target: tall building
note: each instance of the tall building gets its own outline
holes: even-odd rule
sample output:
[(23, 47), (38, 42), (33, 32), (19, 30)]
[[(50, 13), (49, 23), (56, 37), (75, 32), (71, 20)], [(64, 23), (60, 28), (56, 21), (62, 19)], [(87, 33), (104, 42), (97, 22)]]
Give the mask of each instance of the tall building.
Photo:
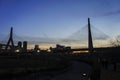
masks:
[(35, 45), (34, 50), (36, 52), (40, 52), (40, 50), (39, 45)]
[(27, 52), (27, 41), (23, 41), (23, 52)]
[(0, 51), (2, 49), (2, 45), (0, 43)]
[(18, 48), (22, 48), (22, 42), (20, 40), (18, 43)]

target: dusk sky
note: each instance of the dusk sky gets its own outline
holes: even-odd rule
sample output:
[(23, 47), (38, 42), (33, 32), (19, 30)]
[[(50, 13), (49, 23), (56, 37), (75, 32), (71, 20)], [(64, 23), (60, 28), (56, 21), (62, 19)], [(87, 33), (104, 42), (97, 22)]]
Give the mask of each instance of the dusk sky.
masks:
[(118, 35), (120, 35), (120, 0), (0, 0), (0, 34), (8, 34), (11, 26), (13, 26), (15, 34), (21, 36), (43, 37), (63, 38), (65, 38), (80, 30), (80, 29), (86, 25), (87, 25), (87, 18), (90, 17), (91, 19), (91, 24), (98, 29), (108, 35), (112, 37), (114, 37)]

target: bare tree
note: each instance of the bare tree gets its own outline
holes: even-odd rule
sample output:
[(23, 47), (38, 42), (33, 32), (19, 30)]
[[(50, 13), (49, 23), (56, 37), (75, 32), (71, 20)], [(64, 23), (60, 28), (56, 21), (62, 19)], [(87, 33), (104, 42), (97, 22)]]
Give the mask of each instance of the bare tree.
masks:
[(114, 47), (120, 47), (120, 36), (117, 36), (115, 39), (110, 41), (111, 46)]

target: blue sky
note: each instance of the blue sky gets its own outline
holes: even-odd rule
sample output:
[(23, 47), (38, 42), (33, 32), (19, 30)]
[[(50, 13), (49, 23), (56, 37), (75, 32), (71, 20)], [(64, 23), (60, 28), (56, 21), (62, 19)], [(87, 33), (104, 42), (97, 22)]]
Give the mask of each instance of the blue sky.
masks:
[(87, 24), (87, 18), (90, 17), (91, 19), (91, 24), (98, 29), (102, 31), (110, 36), (114, 37), (118, 35), (120, 35), (120, 4), (119, 6), (120, 0), (0, 0), (0, 34), (8, 34), (11, 26), (13, 26), (15, 34), (21, 36), (44, 37), (63, 38), (65, 38), (69, 36), (78, 31)]

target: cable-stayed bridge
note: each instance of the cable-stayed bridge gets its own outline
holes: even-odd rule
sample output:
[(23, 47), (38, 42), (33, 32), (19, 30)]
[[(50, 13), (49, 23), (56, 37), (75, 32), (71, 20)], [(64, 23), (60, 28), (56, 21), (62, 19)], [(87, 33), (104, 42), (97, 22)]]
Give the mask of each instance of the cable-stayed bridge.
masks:
[[(88, 45), (92, 45), (94, 47), (102, 47), (109, 46), (109, 42), (108, 42), (110, 38), (110, 37), (98, 29), (91, 25), (89, 20), (88, 19), (88, 24), (81, 29), (72, 34), (70, 34), (72, 35), (64, 39), (55, 39), (47, 37), (36, 38), (32, 37), (21, 37), (15, 34), (13, 30), (12, 35), (12, 36), (14, 44), (16, 45), (18, 41), (28, 41), (28, 44), (32, 45), (33, 44), (40, 44), (40, 47), (43, 43), (44, 45), (49, 44), (47, 45), (51, 44), (55, 44), (53, 45), (60, 44), (70, 46), (74, 48), (78, 48), (81, 49), (79, 48), (83, 49), (84, 48), (86, 49), (90, 46)], [(4, 45), (5, 46), (6, 46), (9, 39), (10, 39), (10, 35), (9, 35), (7, 36), (6, 36), (2, 38), (1, 37), (0, 43)], [(89, 42), (90, 40), (89, 34), (92, 34), (90, 35), (92, 39), (91, 38), (91, 42)], [(89, 25), (90, 27), (90, 33), (89, 30)]]

